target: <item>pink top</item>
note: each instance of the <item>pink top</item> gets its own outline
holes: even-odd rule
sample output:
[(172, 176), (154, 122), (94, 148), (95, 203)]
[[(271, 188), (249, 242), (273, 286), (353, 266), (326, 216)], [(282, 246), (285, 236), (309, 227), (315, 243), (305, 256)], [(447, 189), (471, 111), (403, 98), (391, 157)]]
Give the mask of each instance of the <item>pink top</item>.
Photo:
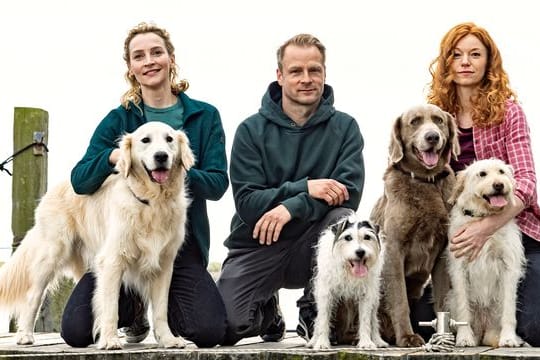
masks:
[(516, 218), (521, 231), (540, 242), (540, 208), (538, 204), (534, 161), (531, 146), (530, 132), (524, 112), (520, 105), (511, 101), (507, 101), (504, 121), (499, 125), (486, 128), (473, 128), (473, 136), (475, 153), (478, 160), (487, 159), (495, 157), (504, 161), (513, 167), (516, 181), (515, 195), (525, 204), (525, 208)]

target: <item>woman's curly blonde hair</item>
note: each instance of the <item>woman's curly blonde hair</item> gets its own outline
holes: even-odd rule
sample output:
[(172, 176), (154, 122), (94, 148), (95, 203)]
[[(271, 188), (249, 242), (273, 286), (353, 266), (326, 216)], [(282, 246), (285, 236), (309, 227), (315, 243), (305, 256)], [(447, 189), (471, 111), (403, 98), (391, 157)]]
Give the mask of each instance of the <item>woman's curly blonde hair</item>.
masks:
[[(131, 87), (127, 92), (122, 95), (121, 99), (121, 103), (125, 108), (129, 108), (129, 104), (132, 103), (138, 108), (142, 100), (141, 88), (134, 75), (129, 71), (130, 63), (130, 51), (129, 47), (132, 40), (136, 35), (148, 33), (154, 33), (163, 39), (167, 51), (170, 56), (174, 56), (174, 47), (170, 39), (170, 35), (165, 29), (161, 28), (156, 25), (151, 23), (141, 22), (129, 31), (124, 43), (124, 52), (123, 57), (126, 62), (128, 69), (125, 74), (125, 77)], [(188, 89), (189, 85), (188, 81), (184, 79), (181, 80), (177, 80), (177, 67), (175, 63), (170, 68), (169, 78), (171, 85), (171, 92), (176, 95)]]
[(487, 49), (488, 56), (485, 74), (477, 93), (471, 100), (472, 106), (472, 118), (474, 126), (481, 127), (500, 124), (504, 121), (505, 105), (506, 100), (517, 101), (517, 96), (510, 87), (508, 77), (502, 66), (502, 59), (499, 51), (492, 38), (486, 30), (473, 23), (469, 22), (456, 25), (444, 36), (440, 44), (440, 53), (432, 62), (429, 69), (432, 76), (432, 81), (429, 85), (429, 90), (427, 98), (428, 102), (434, 104), (457, 116), (461, 109), (459, 103), (454, 76), (451, 67), (454, 57), (454, 51), (458, 42), (464, 37), (471, 34), (478, 38)]

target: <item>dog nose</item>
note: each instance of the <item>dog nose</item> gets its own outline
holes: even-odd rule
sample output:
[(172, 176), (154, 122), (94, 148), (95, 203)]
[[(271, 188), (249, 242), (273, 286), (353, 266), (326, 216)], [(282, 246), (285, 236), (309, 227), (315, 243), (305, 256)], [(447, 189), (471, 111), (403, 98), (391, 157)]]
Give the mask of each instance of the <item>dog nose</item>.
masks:
[(161, 164), (165, 163), (168, 159), (168, 154), (165, 152), (161, 151), (154, 154), (154, 158), (157, 163)]
[(438, 133), (434, 131), (431, 131), (425, 134), (425, 140), (431, 144), (438, 143), (440, 138), (439, 134)]
[(504, 189), (504, 184), (499, 182), (493, 184), (493, 189), (498, 192), (502, 192)]
[(358, 250), (357, 249), (355, 253), (358, 258), (363, 258), (365, 255), (365, 250), (361, 249)]

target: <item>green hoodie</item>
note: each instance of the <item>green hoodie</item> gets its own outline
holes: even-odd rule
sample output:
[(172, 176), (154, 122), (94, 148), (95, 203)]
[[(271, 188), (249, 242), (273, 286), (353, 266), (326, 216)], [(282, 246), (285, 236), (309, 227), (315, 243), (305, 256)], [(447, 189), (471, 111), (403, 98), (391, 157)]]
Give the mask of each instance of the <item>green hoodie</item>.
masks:
[[(188, 239), (196, 242), (201, 252), (205, 266), (208, 262), (210, 239), (209, 222), (207, 213), (206, 200), (219, 200), (225, 192), (229, 184), (227, 172), (227, 163), (225, 147), (225, 136), (218, 110), (209, 104), (189, 98), (186, 94), (180, 93), (178, 97), (184, 108), (184, 124), (182, 129), (188, 136), (196, 161), (195, 166), (189, 170), (187, 175), (188, 193), (192, 201), (188, 211), (187, 231)], [(123, 134), (132, 132), (147, 121), (141, 110), (132, 104), (128, 109), (120, 106), (109, 113), (98, 125), (91, 139), (84, 157), (76, 164), (71, 173), (71, 182), (76, 194), (93, 194), (114, 170), (108, 160), (110, 154), (117, 145), (118, 140)]]
[(257, 221), (264, 213), (282, 203), (292, 215), (291, 221), (283, 227), (279, 241), (293, 241), (305, 232), (313, 223), (321, 220), (333, 208), (324, 201), (313, 198), (308, 193), (307, 180), (324, 178), (335, 179), (347, 187), (350, 198), (341, 206), (357, 210), (361, 198), (364, 182), (363, 139), (356, 120), (343, 112), (336, 111), (333, 105), (333, 89), (326, 84), (321, 101), (316, 113), (300, 128), (283, 112), (281, 104), (282, 91), (280, 85), (273, 81), (263, 97), (260, 111), (245, 120), (237, 127), (231, 154), (230, 174), (236, 210), (231, 223), (231, 233), (224, 243), (229, 248), (241, 248), (262, 246), (252, 236), (252, 231)]

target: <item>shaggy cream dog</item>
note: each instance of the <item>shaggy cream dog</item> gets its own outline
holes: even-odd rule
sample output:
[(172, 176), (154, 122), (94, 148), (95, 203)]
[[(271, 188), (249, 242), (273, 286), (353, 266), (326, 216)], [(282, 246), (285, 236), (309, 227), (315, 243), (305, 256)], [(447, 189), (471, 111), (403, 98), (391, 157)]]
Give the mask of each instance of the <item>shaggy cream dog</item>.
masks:
[[(366, 221), (359, 222), (351, 210), (351, 216), (343, 219), (330, 227), (322, 233), (317, 246), (316, 265), (316, 273), (314, 279), (314, 294), (318, 312), (314, 326), (314, 334), (307, 346), (317, 349), (325, 349), (330, 347), (329, 333), (332, 324), (337, 333), (347, 333), (349, 329), (340, 328), (351, 324), (357, 330), (356, 337), (358, 348), (369, 349), (388, 346), (380, 337), (377, 315), (377, 311), (379, 304), (379, 285), (383, 259), (381, 252), (381, 243), (378, 237), (378, 228)], [(346, 315), (339, 314), (347, 319), (342, 322), (332, 322), (338, 303), (350, 301), (356, 304), (356, 308), (351, 309)]]
[(173, 336), (167, 322), (168, 293), (174, 259), (184, 240), (186, 213), (189, 203), (184, 186), (186, 172), (195, 162), (186, 134), (160, 122), (149, 122), (123, 137), (120, 144), (121, 158), (117, 165), (118, 174), (110, 175), (97, 192), (89, 196), (75, 194), (68, 181), (52, 189), (44, 196), (36, 210), (35, 225), (28, 233), (15, 253), (0, 270), (0, 306), (7, 308), (18, 317), (17, 344), (32, 344), (34, 324), (46, 290), (64, 271), (69, 271), (77, 281), (87, 271), (95, 272), (97, 280), (93, 300), (94, 322), (94, 336), (99, 335), (98, 349), (118, 349), (122, 347), (117, 333), (119, 289), (122, 283), (138, 290), (144, 300), (151, 302), (155, 337), (162, 347), (185, 347), (184, 338)]
[[(510, 221), (497, 231), (484, 245), (478, 257), (471, 262), (465, 257), (456, 258), (449, 250), (447, 256), (452, 287), (449, 297), (452, 315), (455, 320), (466, 322), (470, 325), (457, 327), (456, 346), (473, 346), (482, 345), (508, 347), (515, 347), (523, 345), (523, 341), (516, 335), (516, 300), (518, 283), (524, 272), (525, 260), (520, 231), (515, 221)], [(514, 185), (512, 168), (500, 160), (490, 159), (475, 162), (458, 174), (455, 189), (450, 199), (453, 206), (450, 217), (449, 238), (451, 239), (463, 225), (500, 212), (514, 201), (513, 189)]]

